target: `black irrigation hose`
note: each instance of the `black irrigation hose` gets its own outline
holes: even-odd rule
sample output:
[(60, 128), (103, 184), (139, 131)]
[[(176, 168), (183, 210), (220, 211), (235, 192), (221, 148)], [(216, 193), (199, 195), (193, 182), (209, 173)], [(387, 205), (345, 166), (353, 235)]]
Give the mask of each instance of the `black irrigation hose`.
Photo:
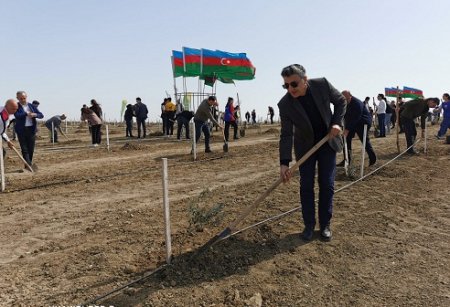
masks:
[[(132, 285), (144, 280), (154, 274), (160, 271), (165, 268), (169, 264), (165, 264), (152, 271), (140, 278), (136, 280), (130, 282), (118, 288), (114, 289), (109, 292), (98, 297), (84, 304), (81, 304), (81, 306), (87, 306), (90, 304), (96, 303), (98, 301), (124, 289)], [(370, 176), (391, 163), (403, 155), (418, 142), (420, 139), (413, 144), (404, 151), (400, 153), (395, 157), (379, 167), (360, 178), (338, 189), (335, 193), (337, 193)], [(247, 230), (265, 223), (278, 219), (295, 211), (299, 210), (299, 206), (288, 211), (274, 216), (244, 228), (236, 231), (231, 234), (223, 239), (224, 240), (230, 237)], [(194, 259), (192, 257), (190, 260)]]
[(150, 277), (160, 271), (164, 269), (167, 265), (168, 264), (165, 264), (145, 274), (141, 277), (115, 289), (114, 289), (107, 293), (97, 297), (87, 302), (77, 305), (75, 306), (89, 306), (95, 303), (100, 300), (105, 298), (130, 286), (137, 283), (142, 281)]

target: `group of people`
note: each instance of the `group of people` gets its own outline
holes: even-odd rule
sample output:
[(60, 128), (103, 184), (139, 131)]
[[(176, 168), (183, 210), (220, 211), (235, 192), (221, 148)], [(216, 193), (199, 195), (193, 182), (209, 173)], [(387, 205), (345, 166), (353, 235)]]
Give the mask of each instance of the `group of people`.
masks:
[[(301, 238), (306, 241), (312, 240), (316, 223), (314, 183), (317, 164), (319, 189), (318, 202), (318, 220), (320, 227), (319, 235), (322, 240), (331, 241), (332, 233), (330, 225), (333, 211), (334, 182), (336, 171), (336, 153), (342, 151), (344, 143), (341, 134), (345, 137), (347, 143), (349, 159), (351, 155), (351, 141), (356, 133), (362, 142), (364, 134), (364, 124), (369, 131), (372, 123), (372, 115), (368, 106), (369, 97), (363, 102), (352, 96), (349, 90), (339, 92), (326, 78), (308, 79), (304, 67), (298, 64), (294, 64), (283, 68), (281, 75), (284, 81), (283, 86), (287, 91), (278, 104), (281, 122), (281, 129), (279, 145), (280, 159), (280, 177), (283, 182), (288, 182), (292, 175), (289, 165), (292, 160), (292, 147), (297, 161), (301, 158), (325, 137), (329, 140), (316, 150), (299, 166), (300, 178), (300, 201), (304, 228), (301, 234)], [(429, 110), (436, 108), (440, 103), (439, 98), (415, 99), (405, 102), (399, 107), (400, 123), (404, 131), (409, 154), (416, 154), (414, 144), (417, 135), (415, 119), (421, 117), (422, 138), (424, 137), (425, 121), (428, 116)], [(376, 108), (379, 131), (379, 137), (385, 137), (385, 125), (387, 100), (382, 93), (377, 96), (379, 102)], [(443, 95), (444, 102), (436, 112), (444, 111), (444, 117), (437, 138), (441, 138), (450, 127), (450, 97), (447, 93)], [(369, 165), (373, 165), (378, 160), (367, 133), (367, 138), (365, 150), (369, 157)], [(395, 114), (395, 106), (389, 113)], [(331, 112), (331, 104), (335, 106)]]
[[(331, 222), (333, 211), (334, 183), (336, 171), (336, 153), (342, 151), (345, 137), (348, 150), (348, 159), (351, 160), (352, 140), (355, 135), (363, 142), (365, 124), (368, 132), (372, 124), (372, 114), (370, 110), (368, 96), (363, 102), (352, 95), (348, 89), (340, 92), (325, 78), (308, 79), (305, 68), (298, 64), (292, 64), (282, 69), (281, 76), (284, 82), (283, 87), (287, 91), (278, 104), (281, 126), (279, 146), (280, 179), (286, 183), (293, 176), (289, 166), (292, 160), (292, 148), (297, 161), (307, 154), (310, 156), (299, 166), (300, 180), (300, 202), (304, 228), (301, 234), (303, 240), (310, 241), (313, 237), (316, 224), (314, 184), (317, 165), (319, 190), (318, 199), (318, 222), (320, 226), (320, 238), (326, 242), (332, 239)], [(224, 115), (225, 127), (220, 124), (215, 113), (218, 107), (216, 96), (210, 96), (202, 101), (195, 112), (183, 110), (181, 104), (173, 104), (170, 98), (166, 98), (161, 106), (165, 135), (173, 134), (173, 122), (178, 121), (177, 139), (181, 138), (181, 129), (185, 126), (187, 139), (189, 139), (189, 121), (193, 116), (195, 127), (195, 138), (197, 143), (203, 131), (205, 139), (205, 153), (211, 153), (209, 120), (224, 131), (225, 140), (229, 141), (229, 128), (234, 127), (233, 139), (237, 139), (237, 111), (240, 106), (235, 106), (233, 98), (228, 98)], [(15, 130), (17, 134), (24, 159), (32, 166), (36, 127), (36, 119), (43, 118), (43, 114), (32, 104), (27, 102), (27, 94), (20, 90), (17, 94), (18, 103), (15, 99), (9, 99), (1, 109), (0, 134), (10, 148), (15, 147), (5, 132), (10, 115), (14, 115), (16, 122)], [(403, 127), (409, 154), (416, 154), (414, 144), (417, 135), (415, 119), (421, 117), (422, 137), (424, 136), (425, 123), (429, 110), (440, 105), (439, 98), (424, 98), (402, 102), (399, 107), (400, 120), (397, 124)], [(138, 137), (146, 137), (145, 120), (149, 111), (138, 96), (135, 106), (128, 105), (124, 116), (127, 126), (126, 135), (132, 137), (132, 120), (135, 116), (138, 124)], [(87, 120), (91, 127), (93, 144), (99, 144), (101, 140), (100, 132), (102, 111), (96, 100), (91, 100), (91, 107), (84, 106), (81, 110), (83, 120)], [(379, 137), (385, 137), (386, 114), (394, 114), (395, 108), (388, 113), (387, 101), (383, 94), (379, 94), (377, 98), (379, 102), (375, 107), (378, 121)], [(443, 96), (444, 103), (435, 112), (443, 112), (443, 120), (437, 138), (442, 138), (450, 127), (450, 96), (446, 92)], [(376, 164), (377, 158), (367, 133), (365, 150), (369, 157), (369, 165)], [(53, 120), (53, 127), (59, 127), (62, 116)], [(316, 150), (313, 146), (327, 137), (327, 141)], [(273, 123), (274, 110), (269, 107), (269, 114)], [(256, 124), (256, 113), (254, 109), (251, 116)], [(245, 116), (247, 121), (251, 121), (248, 111)]]
[(89, 125), (90, 135), (91, 133), (92, 144), (95, 148), (101, 144), (101, 129), (103, 121), (102, 122), (103, 113), (102, 109), (95, 99), (90, 100), (91, 106), (84, 105), (81, 109), (81, 121), (87, 121)]
[(136, 117), (137, 127), (138, 133), (137, 138), (146, 138), (147, 134), (145, 122), (148, 117), (148, 109), (146, 105), (142, 101), (140, 97), (137, 97), (135, 105), (129, 104), (127, 106), (124, 114), (124, 118), (126, 125), (126, 137), (134, 137), (132, 132), (133, 128), (133, 117)]
[[(31, 166), (33, 165), (33, 157), (34, 153), (37, 127), (37, 119), (42, 119), (44, 116), (39, 110), (36, 103), (34, 104), (27, 101), (27, 93), (23, 91), (19, 91), (15, 94), (17, 99), (8, 99), (6, 102), (4, 107), (0, 108), (1, 117), (0, 132), (3, 140), (7, 142), (9, 148), (13, 148), (15, 147), (7, 135), (6, 128), (8, 125), (10, 117), (13, 115), (15, 120), (15, 124), (14, 129), (20, 144), (21, 151), (23, 159)], [(2, 149), (5, 154), (3, 147)]]

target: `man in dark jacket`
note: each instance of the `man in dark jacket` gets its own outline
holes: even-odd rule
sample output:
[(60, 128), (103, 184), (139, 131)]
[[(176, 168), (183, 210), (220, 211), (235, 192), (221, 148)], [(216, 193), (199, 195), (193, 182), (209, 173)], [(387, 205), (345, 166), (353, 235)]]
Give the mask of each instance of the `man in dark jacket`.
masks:
[(28, 164), (32, 166), (33, 157), (35, 145), (35, 140), (37, 125), (36, 119), (42, 119), (43, 115), (33, 104), (27, 102), (27, 96), (26, 92), (22, 91), (17, 91), (17, 98), (19, 101), (19, 107), (14, 115), (16, 119), (15, 131), (16, 131), (19, 141), (23, 157)]
[[(345, 119), (344, 117), (345, 124), (344, 137), (346, 137), (347, 146), (348, 152), (348, 159), (350, 162), (352, 155), (352, 140), (356, 133), (362, 143), (363, 142), (364, 130), (364, 125), (367, 125), (367, 132), (370, 128), (372, 123), (372, 118), (368, 110), (360, 100), (355, 97), (353, 97), (349, 91), (345, 89), (342, 93), (345, 98), (347, 103), (346, 108)], [(376, 155), (373, 149), (369, 139), (369, 135), (370, 134), (366, 133), (366, 145), (365, 149), (369, 157), (369, 166), (375, 164), (376, 160)], [(344, 166), (345, 160), (338, 164), (338, 166)]]
[(138, 131), (138, 138), (142, 137), (141, 136), (141, 129), (142, 127), (143, 137), (144, 139), (146, 136), (146, 128), (145, 121), (148, 117), (148, 110), (145, 104), (143, 103), (142, 102), (140, 97), (136, 97), (136, 103), (134, 106), (134, 108), (136, 119)]
[(423, 139), (425, 136), (425, 131), (426, 119), (430, 108), (434, 108), (438, 106), (440, 102), (438, 98), (428, 98), (426, 99), (419, 99), (411, 100), (407, 102), (403, 105), (403, 109), (400, 115), (401, 121), (405, 135), (408, 150), (407, 153), (413, 155), (418, 153), (413, 147), (417, 134), (416, 128), (414, 120), (420, 116), (421, 118), (421, 127), (422, 131), (421, 136)]
[(133, 107), (130, 103), (126, 106), (126, 110), (124, 114), (124, 119), (126, 123), (126, 137), (133, 137), (132, 133), (133, 121), (134, 112), (133, 111)]
[[(284, 68), (281, 73), (285, 83), (283, 87), (288, 91), (278, 104), (281, 123), (281, 128), (279, 148), (280, 156), (280, 178), (286, 183), (292, 175), (289, 169), (289, 163), (292, 159), (292, 147), (294, 146), (297, 161), (317, 143), (326, 136), (330, 139), (300, 166), (300, 197), (303, 219), (305, 227), (302, 233), (302, 237), (306, 242), (312, 239), (316, 222), (315, 213), (314, 185), (316, 164), (318, 164), (319, 198), (319, 211), (320, 237), (325, 241), (331, 240), (332, 235), (330, 227), (330, 222), (332, 215), (334, 188), (334, 180), (336, 168), (336, 152), (342, 150), (343, 144), (340, 134), (345, 111), (345, 98), (324, 78), (308, 80), (304, 67), (298, 64), (294, 64)], [(330, 109), (331, 102), (334, 106), (334, 113)]]

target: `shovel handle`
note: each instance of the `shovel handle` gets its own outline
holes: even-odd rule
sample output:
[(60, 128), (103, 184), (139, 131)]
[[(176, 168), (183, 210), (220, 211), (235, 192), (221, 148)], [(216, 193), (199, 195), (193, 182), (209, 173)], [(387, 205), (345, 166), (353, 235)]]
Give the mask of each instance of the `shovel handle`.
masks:
[(32, 173), (34, 172), (32, 168), (22, 156), (15, 147), (12, 147), (12, 148), (20, 159), (21, 159), (26, 166)]
[[(255, 209), (256, 209), (265, 198), (280, 184), (282, 183), (282, 179), (280, 178), (276, 181), (248, 207), (245, 210), (234, 222), (230, 224), (229, 228), (231, 229), (231, 232), (234, 232), (239, 224)], [(300, 159), (290, 168), (290, 171), (293, 172), (309, 158), (313, 154), (326, 142), (328, 141), (329, 137), (328, 135), (323, 138), (316, 144)]]

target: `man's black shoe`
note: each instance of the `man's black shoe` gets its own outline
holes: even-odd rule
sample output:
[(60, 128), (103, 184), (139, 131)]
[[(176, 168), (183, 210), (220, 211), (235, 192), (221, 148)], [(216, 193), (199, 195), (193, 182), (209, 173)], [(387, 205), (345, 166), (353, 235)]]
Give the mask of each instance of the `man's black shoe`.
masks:
[(377, 160), (377, 159), (375, 156), (374, 158), (369, 160), (369, 166), (371, 166), (375, 164)]
[(205, 151), (205, 153), (212, 153), (212, 150), (210, 148), (206, 148)]
[(420, 153), (418, 151), (412, 148), (413, 149), (409, 149), (407, 152), (407, 154), (412, 155), (417, 155)]
[(326, 227), (321, 227), (320, 236), (320, 237), (322, 240), (327, 242), (331, 240), (332, 236), (332, 232), (331, 231), (330, 226), (324, 226)]
[(301, 238), (305, 241), (311, 241), (313, 236), (314, 230), (314, 228), (312, 227), (305, 227), (301, 235)]

